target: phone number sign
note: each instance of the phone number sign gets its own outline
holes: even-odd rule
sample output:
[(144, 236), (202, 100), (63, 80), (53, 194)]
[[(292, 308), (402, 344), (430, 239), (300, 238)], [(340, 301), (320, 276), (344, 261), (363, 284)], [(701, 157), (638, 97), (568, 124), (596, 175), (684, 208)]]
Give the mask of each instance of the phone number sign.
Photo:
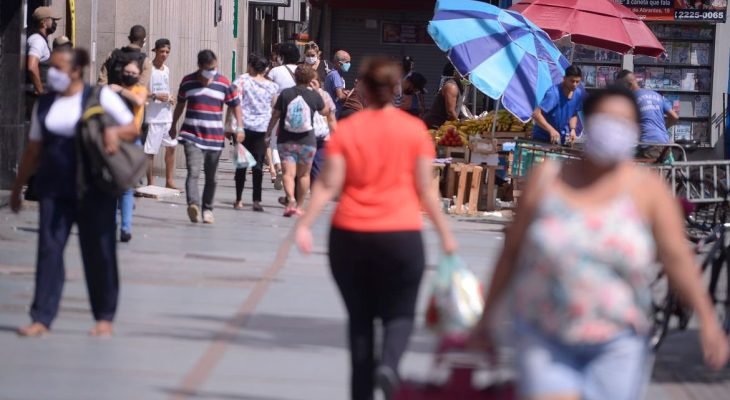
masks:
[(661, 21), (689, 21), (712, 22), (725, 22), (727, 17), (727, 5), (728, 1), (724, 0), (704, 1), (672, 0), (615, 0), (630, 9), (641, 18), (646, 20)]
[(707, 10), (685, 9), (681, 10), (675, 10), (674, 15), (674, 19), (680, 21), (694, 21), (717, 22), (722, 22), (726, 21), (727, 10)]

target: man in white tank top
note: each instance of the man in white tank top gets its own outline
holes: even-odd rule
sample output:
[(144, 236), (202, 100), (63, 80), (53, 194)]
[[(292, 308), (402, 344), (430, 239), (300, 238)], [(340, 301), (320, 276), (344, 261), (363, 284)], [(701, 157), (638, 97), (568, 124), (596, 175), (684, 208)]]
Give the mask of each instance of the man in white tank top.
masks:
[(177, 189), (174, 182), (175, 149), (178, 143), (177, 139), (172, 139), (169, 134), (173, 118), (172, 109), (175, 103), (175, 97), (171, 95), (169, 69), (165, 63), (171, 51), (171, 45), (169, 39), (160, 39), (156, 41), (154, 50), (155, 56), (149, 86), (149, 96), (145, 119), (148, 126), (147, 134), (144, 146), (145, 152), (149, 158), (149, 165), (147, 175), (148, 185), (153, 185), (154, 180), (153, 171), (153, 161), (161, 146), (165, 146), (166, 182), (166, 188)]

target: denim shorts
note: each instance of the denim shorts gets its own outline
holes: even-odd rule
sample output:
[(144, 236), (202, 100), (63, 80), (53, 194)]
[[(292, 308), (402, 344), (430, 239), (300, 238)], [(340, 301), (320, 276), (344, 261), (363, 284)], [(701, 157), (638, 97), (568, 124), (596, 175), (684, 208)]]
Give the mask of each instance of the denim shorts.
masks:
[(651, 360), (648, 339), (629, 329), (606, 342), (585, 344), (568, 344), (546, 336), (528, 323), (519, 320), (515, 324), (518, 377), (518, 385), (521, 396), (529, 398), (557, 395), (579, 395), (582, 400), (636, 400), (642, 395), (651, 369)]
[(315, 156), (317, 148), (314, 146), (291, 143), (278, 143), (278, 149), (279, 155), (282, 162), (289, 162), (302, 165), (311, 165)]

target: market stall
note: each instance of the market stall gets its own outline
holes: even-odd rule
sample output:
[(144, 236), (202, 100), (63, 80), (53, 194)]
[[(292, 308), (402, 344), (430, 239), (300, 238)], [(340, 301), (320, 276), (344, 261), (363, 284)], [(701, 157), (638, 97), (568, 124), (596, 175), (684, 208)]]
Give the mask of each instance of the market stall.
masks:
[(437, 3), (434, 19), (429, 23), (428, 31), (434, 41), (447, 56), (461, 76), (467, 77), (472, 86), (497, 101), (498, 107), (504, 108), (481, 116), (463, 121), (450, 121), (432, 132), (439, 156), (437, 162), (441, 180), (441, 195), (450, 201), (450, 210), (457, 214), (475, 214), (481, 211), (492, 211), (497, 207), (497, 189), (499, 183), (508, 182), (514, 140), (528, 138), (532, 130), (530, 120), (534, 109), (539, 105), (548, 89), (562, 80), (565, 68), (570, 65), (545, 32), (517, 12), (501, 9), (481, 2), (466, 0), (442, 0)]

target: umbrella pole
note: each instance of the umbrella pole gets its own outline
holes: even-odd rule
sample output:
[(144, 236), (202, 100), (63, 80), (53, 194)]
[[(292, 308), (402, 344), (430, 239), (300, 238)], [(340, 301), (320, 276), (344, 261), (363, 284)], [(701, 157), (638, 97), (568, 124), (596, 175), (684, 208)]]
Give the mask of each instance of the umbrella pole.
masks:
[(493, 119), (492, 130), (492, 140), (495, 136), (496, 128), (497, 125), (498, 115), (500, 108), (502, 96), (501, 98), (496, 99), (495, 114)]

